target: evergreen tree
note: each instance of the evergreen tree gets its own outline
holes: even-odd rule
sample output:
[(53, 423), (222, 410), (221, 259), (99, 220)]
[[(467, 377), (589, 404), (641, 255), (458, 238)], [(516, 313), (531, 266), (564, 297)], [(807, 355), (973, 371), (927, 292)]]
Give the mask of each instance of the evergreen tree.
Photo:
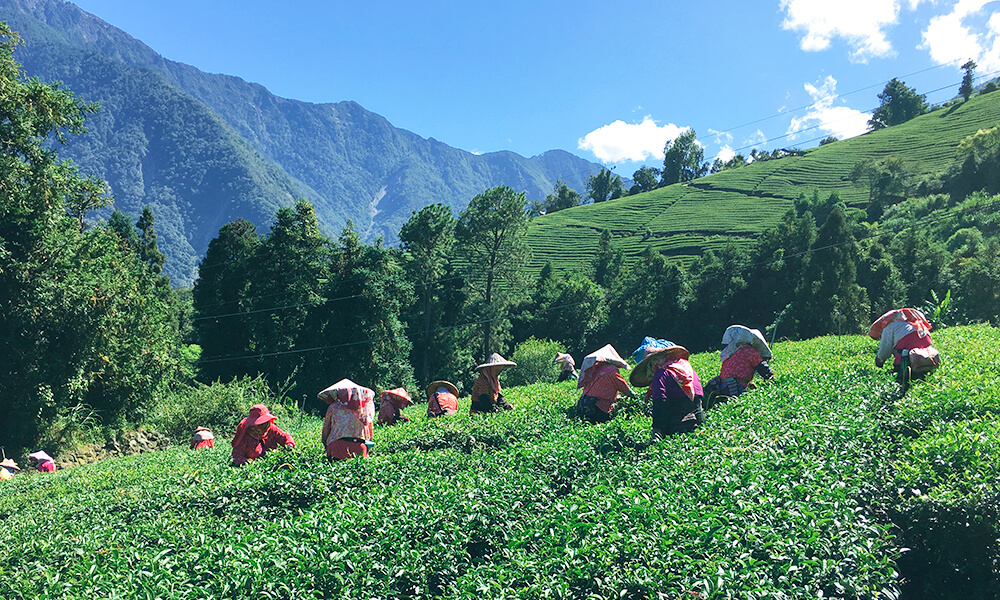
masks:
[(166, 258), (164, 254), (158, 250), (157, 237), (154, 227), (154, 215), (152, 210), (148, 205), (143, 208), (142, 213), (135, 226), (139, 231), (139, 249), (140, 259), (147, 265), (151, 272), (158, 275), (162, 272)]
[(689, 129), (675, 139), (668, 142), (664, 149), (664, 159), (661, 185), (667, 185), (688, 182), (705, 175), (709, 169), (708, 164), (704, 162), (704, 149), (697, 141), (696, 131)]
[(794, 292), (804, 275), (809, 262), (809, 250), (815, 241), (816, 229), (812, 213), (808, 211), (799, 216), (795, 210), (789, 210), (778, 225), (767, 230), (758, 238), (750, 256), (751, 265), (745, 297), (749, 314), (748, 322), (769, 323), (792, 302)]
[(804, 338), (827, 334), (846, 334), (859, 332), (866, 324), (869, 314), (868, 300), (864, 289), (857, 284), (857, 264), (859, 257), (858, 245), (842, 206), (838, 205), (830, 214), (820, 229), (811, 250), (810, 260), (805, 275), (795, 293), (795, 299), (790, 311), (799, 336)]
[(974, 71), (977, 65), (972, 59), (963, 64), (960, 68), (964, 70), (963, 78), (959, 89), (959, 93), (965, 101), (968, 101), (971, 97), (974, 90), (973, 81), (974, 83)]
[(608, 311), (607, 324), (600, 339), (610, 342), (623, 353), (637, 347), (644, 336), (667, 337), (679, 343), (680, 336), (675, 335), (683, 325), (687, 308), (691, 300), (690, 286), (683, 269), (659, 253), (647, 248), (631, 271), (614, 290)]
[[(414, 286), (416, 301), (407, 312), (408, 334), (413, 346), (412, 361), (418, 381), (426, 383), (453, 373), (458, 369), (467, 367), (468, 360), (462, 352), (459, 332), (446, 326), (454, 324), (447, 318), (459, 313), (464, 296), (454, 292), (462, 289), (461, 280), (455, 274), (448, 260), (454, 244), (454, 231), (456, 223), (450, 208), (441, 204), (434, 204), (414, 213), (401, 229), (399, 235), (403, 248), (408, 281)], [(459, 367), (458, 362), (466, 363)]]
[(199, 266), (199, 275), (193, 289), (195, 338), (202, 349), (202, 361), (199, 366), (201, 376), (207, 383), (217, 380), (228, 381), (242, 375), (254, 372), (245, 361), (234, 359), (254, 352), (251, 318), (248, 313), (258, 301), (251, 295), (250, 290), (257, 266), (256, 259), (261, 240), (253, 224), (241, 219), (222, 226), (217, 237), (210, 242), (205, 256)]
[(470, 296), (469, 316), (471, 321), (480, 322), (482, 340), (477, 358), (485, 359), (502, 344), (510, 323), (504, 316), (506, 307), (520, 288), (521, 268), (530, 252), (523, 239), (527, 226), (527, 218), (524, 212), (525, 200), (523, 193), (517, 193), (507, 186), (499, 186), (487, 190), (473, 198), (460, 216), (455, 231), (456, 251)]

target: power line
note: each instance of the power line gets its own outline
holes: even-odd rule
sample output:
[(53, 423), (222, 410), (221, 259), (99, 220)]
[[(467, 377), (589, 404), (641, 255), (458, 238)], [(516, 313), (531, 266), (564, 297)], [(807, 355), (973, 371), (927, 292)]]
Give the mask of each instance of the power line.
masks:
[[(364, 345), (395, 340), (391, 335), (378, 338), (369, 338), (358, 341), (265, 353), (215, 357), (200, 360), (199, 363), (204, 364), (266, 358)], [(745, 265), (746, 269), (767, 265), (782, 260), (804, 256), (858, 242), (860, 240), (850, 240), (816, 248), (810, 248), (800, 252), (782, 256), (781, 258), (764, 260)], [(419, 335), (425, 336), (433, 333), (491, 323), (505, 319), (509, 317), (497, 317), (492, 319), (474, 321), (415, 332)], [(929, 226), (956, 216), (952, 213), (944, 213), (936, 215), (929, 215), (912, 226)], [(577, 307), (589, 304), (588, 300), (535, 310), (536, 314)], [(688, 276), (662, 283), (664, 287), (679, 285), (687, 282), (702, 281), (703, 275)], [(994, 201), (987, 204), (975, 205), (975, 213), (1000, 208), (1000, 201)], [(873, 239), (896, 234), (896, 232), (885, 231), (876, 233)], [(608, 304), (625, 296), (620, 296), (613, 298), (609, 295), (602, 300)]]

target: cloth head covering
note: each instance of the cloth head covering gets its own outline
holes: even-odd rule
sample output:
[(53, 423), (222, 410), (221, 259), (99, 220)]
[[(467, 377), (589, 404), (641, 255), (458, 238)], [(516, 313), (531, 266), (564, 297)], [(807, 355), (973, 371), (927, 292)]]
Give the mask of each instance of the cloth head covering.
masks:
[(405, 388), (400, 387), (381, 392), (380, 399), (382, 403), (389, 402), (399, 409), (403, 409), (413, 404), (412, 400)]
[(641, 361), (646, 354), (647, 349), (651, 348), (667, 348), (675, 345), (671, 341), (664, 339), (658, 339), (646, 336), (643, 340), (639, 347), (632, 353), (633, 360), (637, 363)]
[(48, 461), (53, 461), (52, 457), (43, 450), (39, 450), (39, 451), (29, 454), (28, 457), (40, 463)]
[(497, 372), (504, 368), (516, 366), (514, 362), (507, 360), (497, 353), (493, 353), (486, 362), (475, 367), (476, 370), (480, 370), (491, 367), (497, 368)]
[(11, 469), (20, 470), (20, 468), (14, 460), (10, 458), (7, 458), (0, 462), (0, 467)]
[(200, 426), (196, 428), (192, 440), (197, 441), (210, 440), (214, 439), (214, 435), (209, 428)]
[(317, 396), (330, 405), (327, 411), (332, 427), (327, 439), (323, 441), (325, 445), (343, 437), (348, 437), (371, 440), (373, 436), (373, 425), (375, 420), (374, 391), (345, 378), (320, 392)]
[(457, 397), (459, 392), (456, 386), (450, 382), (442, 380), (437, 380), (430, 383), (426, 388), (426, 396), (429, 398), (440, 389), (444, 388)]
[(632, 370), (629, 377), (629, 383), (635, 387), (647, 387), (651, 382), (656, 371), (666, 362), (680, 359), (687, 360), (690, 356), (687, 349), (677, 344), (664, 348), (651, 347), (647, 349), (644, 357)]
[(901, 308), (887, 311), (872, 324), (868, 332), (868, 336), (876, 340), (880, 340), (883, 329), (891, 323), (897, 321), (904, 321), (913, 325), (917, 331), (920, 337), (926, 337), (930, 332), (931, 326), (929, 321), (924, 314), (920, 310), (912, 308)]
[(580, 375), (578, 382), (578, 388), (584, 389), (588, 387), (599, 377), (607, 373), (609, 370), (602, 368), (594, 368), (599, 366), (610, 366), (615, 369), (627, 368), (628, 366), (624, 359), (618, 354), (616, 350), (611, 344), (607, 344), (599, 349), (585, 356), (581, 364)]
[(725, 330), (722, 340), (725, 347), (720, 353), (720, 358), (723, 362), (727, 359), (739, 348), (747, 345), (753, 347), (760, 355), (762, 359), (769, 360), (774, 357), (762, 333), (756, 329), (751, 329), (741, 325), (732, 325)]
[(551, 363), (556, 364), (554, 363), (568, 364), (571, 366), (575, 366), (575, 362), (573, 358), (570, 354), (557, 352), (556, 356)]
[(239, 424), (231, 444), (235, 448), (240, 447), (248, 434), (250, 427), (261, 424), (266, 422), (270, 423), (277, 419), (264, 404), (256, 404), (249, 409), (249, 414)]

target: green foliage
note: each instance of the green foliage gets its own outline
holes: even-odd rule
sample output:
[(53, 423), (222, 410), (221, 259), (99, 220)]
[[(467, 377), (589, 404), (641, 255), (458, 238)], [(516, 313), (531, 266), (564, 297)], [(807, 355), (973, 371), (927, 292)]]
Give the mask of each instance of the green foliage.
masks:
[(664, 149), (664, 158), (661, 185), (668, 185), (689, 182), (705, 175), (709, 169), (708, 165), (704, 161), (704, 148), (697, 143), (697, 133), (692, 129), (688, 129), (674, 140), (668, 141)]
[[(0, 410), (6, 416), (0, 428), (0, 445), (18, 447), (30, 445), (62, 422), (77, 426), (139, 421), (150, 401), (177, 373), (175, 297), (136, 257), (135, 253), (114, 231), (104, 228), (87, 230), (82, 226), (87, 209), (107, 202), (104, 189), (93, 177), (81, 176), (72, 164), (58, 161), (55, 152), (43, 146), (47, 139), (66, 140), (65, 133), (81, 134), (85, 115), (96, 107), (80, 102), (59, 86), (25, 79), (12, 53), (20, 40), (4, 24), (0, 24), (0, 112), (4, 117), (0, 133), (0, 322), (1, 381)], [(82, 420), (72, 416), (85, 413), (90, 416)]]
[(546, 213), (550, 213), (569, 208), (581, 205), (583, 203), (583, 199), (579, 193), (572, 189), (562, 180), (558, 180), (555, 185), (551, 194), (547, 195), (542, 207)]
[(588, 197), (595, 203), (599, 203), (604, 202), (610, 199), (617, 199), (625, 194), (624, 184), (620, 176), (616, 175), (610, 170), (602, 167), (599, 172), (591, 176), (587, 182), (586, 186)]
[[(276, 451), (240, 469), (231, 469), (228, 444), (197, 452), (178, 447), (163, 452), (120, 458), (50, 474), (22, 475), (0, 487), (0, 514), (9, 515), (0, 537), (7, 554), (0, 592), (4, 598), (161, 597), (466, 597), (559, 598), (685, 597), (691, 590), (707, 598), (822, 597), (826, 598), (959, 597), (985, 600), (996, 596), (996, 451), (1000, 397), (992, 384), (1000, 374), (990, 355), (996, 330), (984, 326), (952, 328), (933, 335), (947, 362), (900, 400), (889, 375), (870, 367), (874, 341), (862, 337), (826, 338), (775, 346), (777, 380), (713, 410), (703, 430), (648, 445), (650, 419), (637, 411), (603, 425), (585, 426), (569, 415), (578, 395), (571, 382), (504, 389), (516, 410), (486, 418), (467, 416), (468, 398), (461, 398), (458, 416), (427, 420), (422, 406), (408, 409), (413, 422), (377, 431), (371, 459), (328, 464), (323, 456), (319, 419), (279, 421), (297, 439), (294, 451)], [(716, 353), (692, 356), (694, 367), (704, 375), (719, 367)]]
[(974, 80), (974, 71), (977, 66), (974, 60), (970, 60), (961, 66), (964, 72), (962, 81), (959, 90), (959, 95), (961, 95), (965, 101), (969, 100), (973, 94), (974, 88), (973, 84)]
[(220, 437), (234, 431), (251, 406), (258, 403), (267, 404), (277, 416), (285, 416), (280, 410), (280, 403), (273, 398), (266, 381), (260, 377), (253, 378), (245, 377), (225, 383), (218, 382), (208, 385), (183, 386), (175, 389), (154, 407), (147, 418), (146, 425), (167, 435), (178, 444), (185, 444), (198, 426), (208, 427)]
[(928, 106), (924, 95), (917, 93), (915, 89), (909, 87), (903, 82), (893, 77), (886, 85), (882, 92), (878, 96), (880, 104), (873, 112), (871, 118), (868, 123), (869, 129), (873, 131), (901, 124), (927, 112)]
[(527, 225), (524, 193), (518, 193), (506, 186), (499, 186), (487, 190), (473, 198), (460, 216), (455, 229), (456, 251), (459, 265), (473, 303), (470, 321), (482, 322), (482, 342), (478, 354), (484, 361), (503, 341), (502, 332), (507, 325), (503, 315), (504, 308), (515, 294), (521, 277), (523, 264), (531, 256), (523, 238)]
[(560, 374), (560, 365), (552, 362), (557, 353), (566, 351), (565, 345), (555, 341), (531, 337), (516, 346), (510, 358), (517, 366), (505, 371), (503, 375), (505, 385), (509, 387), (527, 385), (535, 383), (554, 383)]

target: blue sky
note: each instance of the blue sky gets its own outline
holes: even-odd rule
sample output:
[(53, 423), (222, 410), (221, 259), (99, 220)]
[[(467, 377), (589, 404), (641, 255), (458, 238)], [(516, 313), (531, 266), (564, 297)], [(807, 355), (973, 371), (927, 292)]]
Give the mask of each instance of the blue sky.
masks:
[(968, 0), (712, 0), (676, 2), (521, 1), (489, 2), (369, 0), (361, 3), (336, 0), (75, 0), (75, 4), (146, 43), (163, 56), (210, 72), (234, 75), (261, 84), (279, 96), (318, 103), (352, 100), (407, 130), (476, 153), (510, 150), (528, 157), (558, 148), (607, 165), (626, 177), (643, 164), (661, 165), (663, 145), (688, 127), (695, 129), (709, 159), (752, 148), (810, 147), (827, 134), (848, 137), (861, 133), (885, 81), (898, 76), (935, 103), (955, 96), (962, 73), (959, 66), (972, 57), (979, 63), (978, 76), (1000, 76), (1000, 1)]

